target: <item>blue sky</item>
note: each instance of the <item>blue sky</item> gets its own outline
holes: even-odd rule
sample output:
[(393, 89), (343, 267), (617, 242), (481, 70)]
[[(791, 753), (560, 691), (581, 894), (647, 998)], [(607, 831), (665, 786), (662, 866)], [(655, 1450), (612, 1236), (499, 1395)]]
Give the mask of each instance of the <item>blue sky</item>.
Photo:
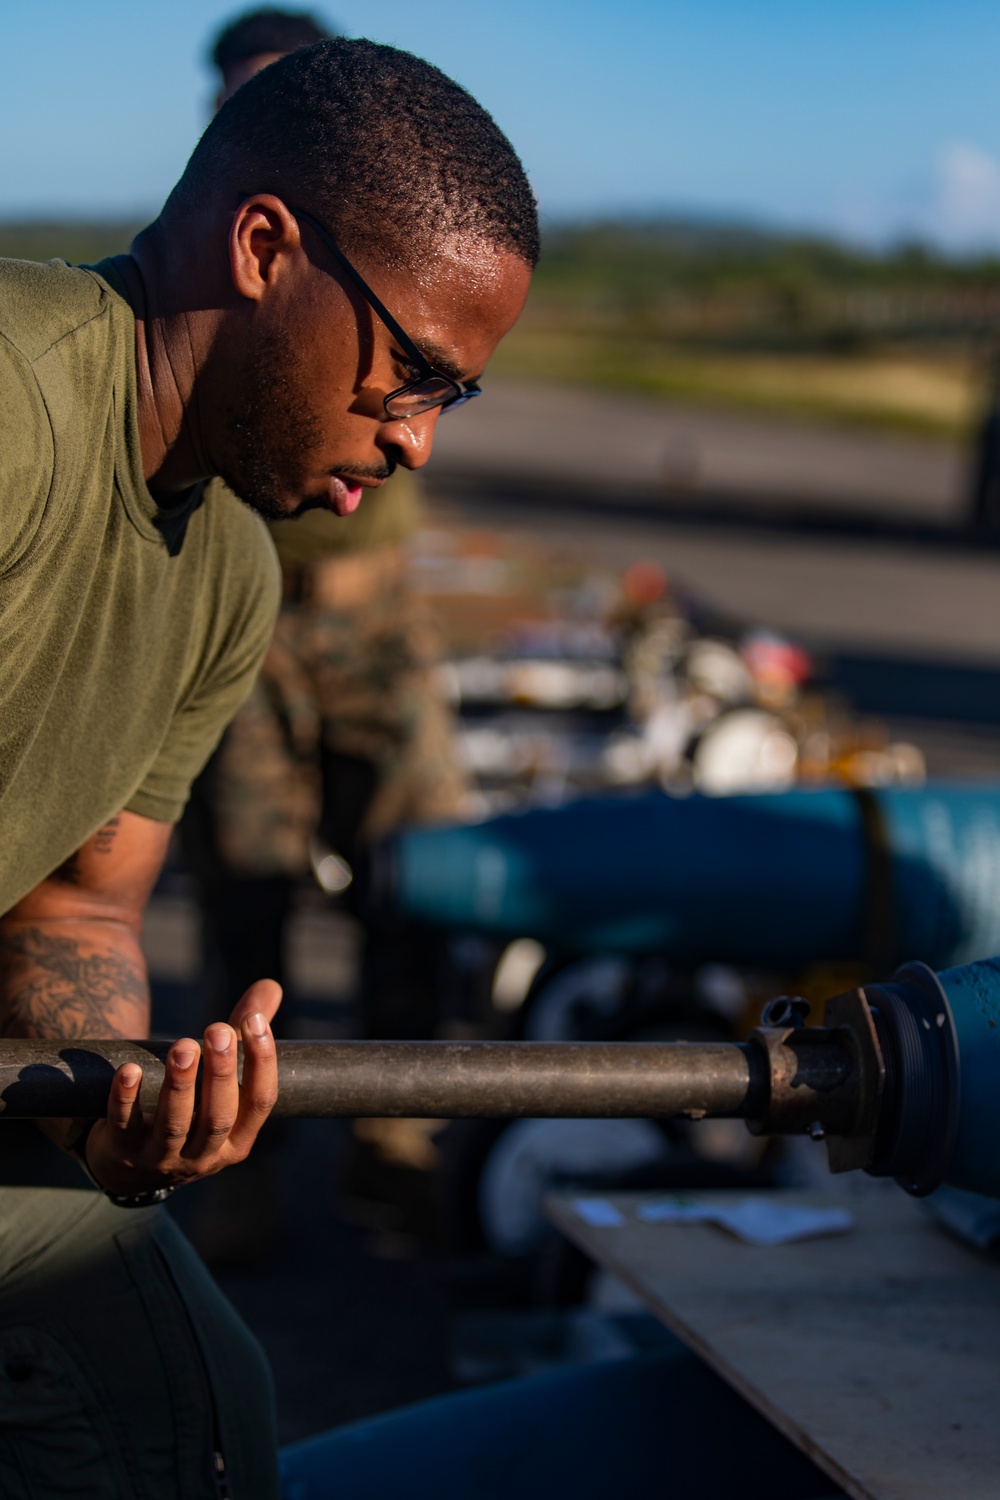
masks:
[[(688, 211), (824, 229), (871, 241), (915, 232), (957, 249), (1000, 244), (1000, 5), (980, 0), (541, 0), (507, 0), (501, 5), (377, 0), (325, 5), (317, 7), (347, 30), (418, 51), (464, 83), (490, 108), (520, 150), (549, 216)], [(0, 215), (153, 211), (180, 171), (206, 116), (212, 86), (203, 59), (206, 37), (234, 5), (205, 0), (0, 0)]]

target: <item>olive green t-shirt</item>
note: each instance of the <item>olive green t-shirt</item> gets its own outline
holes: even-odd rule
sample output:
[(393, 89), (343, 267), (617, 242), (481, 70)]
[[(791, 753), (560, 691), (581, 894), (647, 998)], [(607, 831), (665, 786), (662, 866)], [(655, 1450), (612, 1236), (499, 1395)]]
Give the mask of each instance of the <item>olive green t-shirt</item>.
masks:
[(250, 688), (270, 638), (279, 598), (278, 568), (264, 524), (217, 481), (193, 492), (175, 510), (161, 511), (144, 483), (136, 411), (135, 325), (113, 262), (90, 268), (0, 260), (0, 912), (5, 911), (77, 850), (104, 822), (124, 808), (155, 820), (176, 821), (193, 780)]

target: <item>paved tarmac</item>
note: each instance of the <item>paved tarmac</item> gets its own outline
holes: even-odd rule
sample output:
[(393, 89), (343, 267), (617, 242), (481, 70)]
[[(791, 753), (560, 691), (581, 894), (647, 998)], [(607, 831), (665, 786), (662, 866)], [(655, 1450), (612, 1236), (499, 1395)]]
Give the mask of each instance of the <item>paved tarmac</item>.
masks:
[(689, 497), (694, 505), (720, 495), (757, 504), (791, 503), (806, 511), (827, 510), (926, 521), (954, 520), (962, 511), (968, 482), (966, 453), (957, 444), (820, 423), (738, 413), (644, 396), (488, 378), (483, 396), (440, 422), (435, 442), (434, 473), (523, 481), (574, 480), (605, 488), (609, 496), (629, 489), (651, 499)]
[[(1000, 664), (1000, 550), (960, 530), (968, 456), (959, 448), (927, 441), (737, 415), (588, 391), (497, 383), (487, 396), (442, 421), (427, 486), (444, 504), (441, 516), (515, 528), (622, 568), (641, 556), (658, 562), (676, 585), (688, 587), (726, 613), (804, 637), (823, 649), (871, 650), (924, 660)], [(684, 491), (663, 481), (664, 457), (685, 442), (699, 458), (694, 477)]]
[(762, 530), (737, 524), (707, 525), (675, 520), (668, 513), (646, 517), (556, 506), (540, 496), (531, 503), (450, 489), (439, 517), (525, 531), (551, 545), (567, 549), (619, 570), (642, 557), (659, 563), (674, 583), (703, 596), (721, 611), (753, 623), (800, 635), (825, 648), (893, 649), (905, 654), (1000, 663), (1000, 553), (990, 548), (960, 550), (884, 537), (852, 538)]

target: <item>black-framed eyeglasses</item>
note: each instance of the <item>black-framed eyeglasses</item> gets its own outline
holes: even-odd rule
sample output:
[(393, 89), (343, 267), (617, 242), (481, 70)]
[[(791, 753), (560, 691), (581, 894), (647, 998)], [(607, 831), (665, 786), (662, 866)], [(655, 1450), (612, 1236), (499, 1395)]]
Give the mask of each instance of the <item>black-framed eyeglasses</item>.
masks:
[(383, 402), (387, 418), (404, 419), (417, 416), (439, 406), (448, 412), (483, 393), (476, 382), (460, 382), (435, 369), (401, 327), (333, 239), (329, 232), (309, 212), (288, 206), (296, 219), (305, 223), (317, 234), (338, 264), (395, 339), (408, 360), (418, 372), (414, 379), (388, 394)]

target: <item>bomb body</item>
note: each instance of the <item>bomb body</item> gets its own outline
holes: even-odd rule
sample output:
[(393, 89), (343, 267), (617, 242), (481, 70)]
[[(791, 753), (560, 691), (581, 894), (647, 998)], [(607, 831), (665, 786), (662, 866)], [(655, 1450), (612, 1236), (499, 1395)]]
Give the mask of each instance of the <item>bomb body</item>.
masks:
[(812, 961), (877, 960), (883, 969), (912, 958), (940, 969), (1000, 950), (1000, 786), (939, 784), (877, 791), (828, 788), (720, 798), (656, 794), (582, 800), (557, 809), (533, 809), (470, 825), (408, 829), (382, 851), (376, 893), (410, 916), (443, 926), (536, 938), (551, 949), (574, 952), (658, 952), (680, 962), (712, 961), (789, 968)]

